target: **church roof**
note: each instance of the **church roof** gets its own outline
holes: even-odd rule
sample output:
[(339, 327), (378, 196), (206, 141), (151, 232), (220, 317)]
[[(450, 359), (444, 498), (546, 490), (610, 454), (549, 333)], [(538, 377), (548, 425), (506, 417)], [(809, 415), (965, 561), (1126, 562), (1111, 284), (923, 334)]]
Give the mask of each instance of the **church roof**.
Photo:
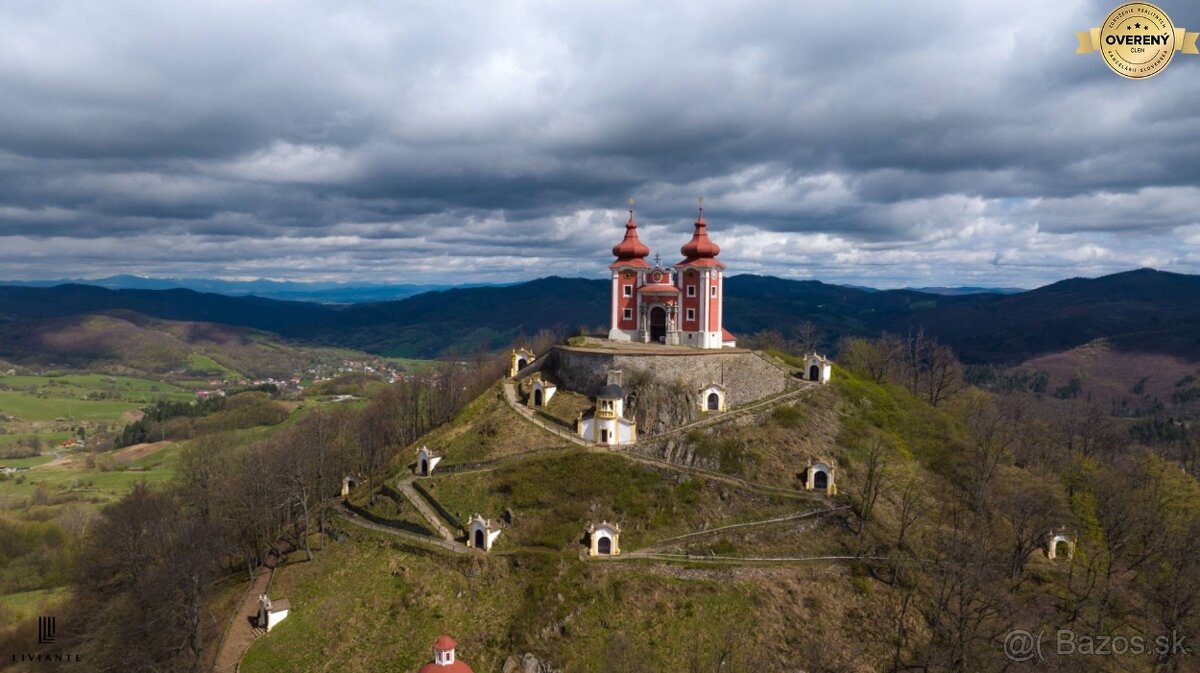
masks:
[(599, 399), (609, 399), (611, 400), (624, 399), (624, 392), (621, 386), (614, 384), (608, 384), (601, 388), (596, 397)]
[(667, 294), (665, 295), (679, 294), (680, 292), (679, 288), (673, 285), (659, 284), (650, 284), (644, 286), (637, 291), (641, 294)]
[(623, 240), (612, 248), (612, 254), (618, 258), (611, 266), (616, 267), (620, 266), (649, 267), (644, 258), (649, 255), (649, 248), (640, 241), (637, 235), (637, 227), (631, 208), (629, 219), (625, 226), (626, 232)]
[(446, 651), (455, 649), (457, 645), (456, 641), (448, 634), (444, 633), (435, 640), (433, 646), (435, 650), (442, 651)]
[(708, 266), (720, 268), (726, 267), (714, 258), (720, 253), (720, 247), (708, 237), (707, 224), (703, 216), (703, 211), (701, 207), (691, 240), (680, 249), (685, 259), (675, 266)]

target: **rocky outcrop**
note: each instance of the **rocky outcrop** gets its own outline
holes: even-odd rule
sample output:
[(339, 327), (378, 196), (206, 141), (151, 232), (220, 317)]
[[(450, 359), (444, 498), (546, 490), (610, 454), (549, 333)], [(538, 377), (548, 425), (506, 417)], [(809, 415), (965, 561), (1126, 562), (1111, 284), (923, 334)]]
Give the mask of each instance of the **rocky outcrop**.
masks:
[(519, 658), (514, 654), (509, 656), (506, 660), (502, 669), (503, 673), (560, 673), (560, 669), (555, 668), (543, 661), (533, 654), (528, 652)]
[(644, 435), (657, 434), (692, 422), (700, 418), (696, 397), (685, 383), (678, 381), (666, 381), (659, 378), (653, 370), (636, 370), (623, 382), (626, 393), (626, 415), (636, 420), (640, 433)]

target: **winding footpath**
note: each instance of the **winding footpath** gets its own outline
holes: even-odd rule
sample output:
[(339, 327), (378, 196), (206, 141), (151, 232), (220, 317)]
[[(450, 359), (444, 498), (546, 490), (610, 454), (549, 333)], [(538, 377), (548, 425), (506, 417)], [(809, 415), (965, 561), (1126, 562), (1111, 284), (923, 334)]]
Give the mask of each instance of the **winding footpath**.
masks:
[(443, 523), (441, 519), (428, 503), (415, 489), (411, 483), (417, 478), (414, 474), (401, 479), (396, 482), (399, 490), (437, 532), (443, 539), (449, 542), (455, 542), (455, 537), (452, 533)]
[[(398, 537), (406, 541), (421, 545), (430, 546), (459, 554), (467, 554), (475, 551), (474, 549), (452, 541), (422, 535), (372, 522), (355, 514), (345, 507), (340, 497), (330, 501), (332, 511), (339, 517), (353, 525)], [(435, 519), (430, 518), (430, 523), (435, 525)]]
[(810, 518), (824, 516), (832, 513), (849, 509), (849, 506), (840, 506), (820, 509), (801, 513), (797, 513), (765, 520), (727, 525), (662, 539), (640, 551), (649, 551), (656, 548), (681, 541), (710, 534), (738, 529), (790, 522)]
[(259, 596), (268, 591), (278, 559), (272, 552), (264, 566), (259, 569), (252, 583), (247, 589), (223, 635), (213, 669), (214, 673), (234, 673), (239, 669), (240, 663), (246, 652), (257, 636), (250, 622), (250, 618), (257, 615)]
[[(729, 484), (736, 487), (768, 495), (809, 500), (816, 496), (792, 489), (762, 484), (711, 470), (678, 464), (661, 458), (588, 442), (577, 436), (555, 427), (545, 420), (537, 416), (518, 401), (514, 382), (506, 379), (503, 383), (505, 398), (509, 405), (523, 417), (541, 428), (554, 433), (592, 452), (616, 455), (628, 460), (650, 466), (688, 473)], [(797, 390), (789, 391), (773, 398), (708, 419), (654, 436), (660, 438), (674, 433), (682, 429), (693, 429), (698, 423), (713, 424), (730, 420), (740, 415), (767, 406), (779, 404), (798, 396), (811, 388), (805, 387)]]

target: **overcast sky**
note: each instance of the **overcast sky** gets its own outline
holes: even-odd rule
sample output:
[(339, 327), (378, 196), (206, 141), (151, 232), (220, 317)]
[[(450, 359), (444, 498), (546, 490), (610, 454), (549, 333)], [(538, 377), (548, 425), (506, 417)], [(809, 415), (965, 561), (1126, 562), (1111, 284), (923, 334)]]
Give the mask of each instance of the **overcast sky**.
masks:
[[(673, 263), (689, 236), (699, 194), (729, 273), (749, 272), (883, 287), (937, 285), (1034, 286), (1068, 276), (1093, 276), (1143, 266), (1200, 273), (1200, 57), (1182, 55), (1150, 81), (1127, 81), (1110, 72), (1097, 54), (1075, 55), (1075, 32), (1097, 25), (1118, 2), (620, 2), (205, 1), (3, 0), (0, 14), (0, 278), (96, 277), (120, 273), (160, 276), (409, 282), (513, 281), (549, 275), (602, 276), (634, 196), (642, 240)], [(1200, 29), (1200, 6), (1164, 0), (1158, 3), (1180, 27)]]

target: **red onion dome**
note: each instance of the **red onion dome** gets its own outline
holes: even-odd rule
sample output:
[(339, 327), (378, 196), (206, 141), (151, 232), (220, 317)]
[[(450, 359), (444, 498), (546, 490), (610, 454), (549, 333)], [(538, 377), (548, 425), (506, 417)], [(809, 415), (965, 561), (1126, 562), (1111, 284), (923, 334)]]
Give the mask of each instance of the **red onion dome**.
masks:
[(447, 651), (456, 649), (457, 645), (456, 641), (448, 634), (444, 633), (435, 640), (433, 646), (436, 651)]
[(640, 260), (649, 255), (650, 249), (639, 240), (637, 233), (637, 226), (633, 216), (634, 211), (630, 210), (630, 218), (625, 226), (626, 232), (623, 240), (612, 248), (613, 255), (617, 257), (617, 262)]
[(720, 251), (719, 246), (708, 238), (707, 224), (703, 216), (703, 211), (701, 207), (698, 220), (696, 221), (693, 236), (690, 241), (681, 248), (681, 253), (685, 256), (684, 264), (703, 259), (711, 259), (717, 256)]

